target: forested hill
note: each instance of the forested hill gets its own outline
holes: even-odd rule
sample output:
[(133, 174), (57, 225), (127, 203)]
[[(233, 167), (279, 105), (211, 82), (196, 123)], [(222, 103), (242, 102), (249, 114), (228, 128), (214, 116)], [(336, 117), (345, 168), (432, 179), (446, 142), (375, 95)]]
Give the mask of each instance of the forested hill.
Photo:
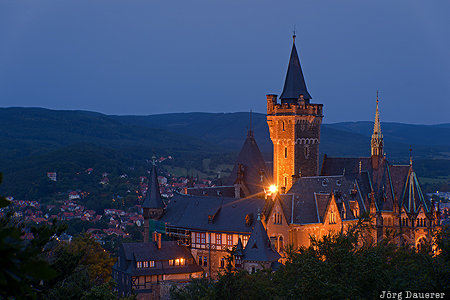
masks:
[[(210, 159), (212, 165), (233, 164), (234, 158), (242, 145), (249, 127), (249, 113), (183, 113), (141, 116), (113, 116), (87, 111), (61, 111), (38, 108), (0, 108), (0, 172), (4, 172), (4, 183), (1, 188), (8, 191), (36, 187), (48, 171), (57, 170), (61, 172), (73, 173), (94, 166), (101, 167), (110, 173), (112, 169), (142, 166), (152, 155), (163, 156), (174, 155), (173, 166), (201, 171), (203, 159)], [(396, 163), (407, 163), (409, 159), (409, 149), (412, 144), (415, 164), (420, 176), (429, 178), (450, 177), (450, 124), (432, 125), (414, 125), (394, 123), (382, 123), (386, 151), (391, 162)], [(370, 152), (370, 138), (373, 122), (353, 122), (349, 123), (323, 124), (321, 131), (321, 154), (326, 153), (330, 156), (367, 156)], [(272, 147), (264, 114), (252, 113), (252, 126), (259, 146), (267, 160), (271, 159)]]
[[(142, 116), (110, 116), (113, 118), (124, 123), (153, 128), (158, 128), (188, 136), (201, 138), (208, 142), (234, 150), (238, 150), (241, 146), (247, 130), (250, 125), (250, 113), (179, 113)], [(414, 157), (419, 159), (428, 158), (450, 158), (450, 124), (428, 125), (416, 125), (397, 123), (382, 123), (382, 131), (384, 135), (386, 152), (391, 160), (408, 162), (409, 158), (409, 149), (412, 145)], [(373, 129), (373, 122), (362, 121), (360, 122), (349, 122), (329, 124), (323, 124), (321, 128), (321, 138), (320, 151), (331, 156), (366, 156), (370, 154), (370, 139)], [(265, 114), (252, 113), (252, 126), (255, 132), (255, 137), (261, 150), (267, 153), (272, 152), (272, 144), (270, 140)]]

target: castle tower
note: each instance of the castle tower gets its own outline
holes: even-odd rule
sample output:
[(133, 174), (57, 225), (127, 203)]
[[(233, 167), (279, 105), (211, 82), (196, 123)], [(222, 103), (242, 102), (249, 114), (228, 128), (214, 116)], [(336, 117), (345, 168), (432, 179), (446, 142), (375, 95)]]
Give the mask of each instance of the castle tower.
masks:
[(323, 118), (322, 112), (323, 110), (323, 104), (310, 104), (311, 97), (307, 90), (295, 44), (295, 34), (294, 34), (291, 54), (283, 91), (280, 97), (281, 103), (277, 102), (277, 95), (267, 95), (267, 120), (269, 128), (270, 136), (274, 146), (273, 150), (274, 180), (279, 190), (287, 192), (299, 177), (304, 176), (318, 176), (319, 160), (320, 126)]
[(161, 218), (164, 213), (165, 205), (163, 201), (160, 193), (155, 162), (154, 160), (153, 163), (148, 185), (146, 196), (142, 206), (143, 210), (144, 224), (144, 242), (149, 242), (149, 219), (157, 220)]
[(372, 164), (373, 168), (377, 169), (379, 161), (383, 158), (383, 148), (384, 144), (383, 140), (383, 136), (381, 132), (381, 125), (379, 115), (378, 102), (379, 104), (378, 94), (378, 90), (377, 92), (376, 105), (376, 109), (374, 127), (373, 133), (371, 139), (371, 152)]

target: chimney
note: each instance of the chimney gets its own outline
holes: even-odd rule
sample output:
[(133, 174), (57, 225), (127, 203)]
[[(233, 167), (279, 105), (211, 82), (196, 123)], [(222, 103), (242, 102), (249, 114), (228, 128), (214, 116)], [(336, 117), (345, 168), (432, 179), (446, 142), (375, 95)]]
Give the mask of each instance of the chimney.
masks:
[(154, 242), (156, 243), (157, 249), (161, 249), (161, 233), (154, 232)]

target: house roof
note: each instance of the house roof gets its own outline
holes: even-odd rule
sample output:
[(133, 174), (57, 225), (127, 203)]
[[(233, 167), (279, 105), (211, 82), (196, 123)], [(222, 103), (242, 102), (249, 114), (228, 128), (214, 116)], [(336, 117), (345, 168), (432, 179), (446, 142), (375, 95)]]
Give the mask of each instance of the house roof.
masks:
[[(339, 208), (345, 207), (347, 211), (350, 207), (350, 201), (357, 201), (360, 207), (363, 207), (363, 200), (361, 190), (358, 185), (356, 178), (349, 176), (339, 175), (337, 176), (325, 176), (303, 177), (299, 178), (286, 195), (280, 195), (280, 202), (284, 213), (288, 222), (298, 224), (319, 223), (323, 222), (326, 210), (330, 203), (331, 198), (333, 193)], [(343, 219), (354, 219), (353, 214), (347, 212)]]
[(278, 253), (272, 249), (270, 240), (258, 214), (258, 216), (255, 225), (253, 229), (250, 237), (244, 250), (244, 260), (251, 261), (271, 262), (276, 261), (281, 257)]
[(123, 249), (126, 260), (145, 261), (152, 261), (167, 260), (179, 258), (183, 258), (188, 259), (192, 256), (189, 250), (185, 246), (178, 245), (176, 241), (161, 241), (161, 249), (158, 249), (155, 243), (153, 242), (127, 243), (122, 244)]
[(155, 163), (153, 163), (151, 172), (149, 180), (148, 188), (145, 199), (142, 205), (143, 208), (164, 208), (165, 206), (164, 201), (163, 201), (160, 193), (158, 180), (157, 177), (157, 172)]
[(306, 86), (302, 70), (298, 56), (295, 44), (295, 35), (294, 37), (294, 42), (292, 48), (287, 72), (286, 76), (283, 90), (280, 97), (280, 100), (297, 101), (300, 95), (304, 95), (304, 99), (308, 100), (312, 98), (308, 92)]
[(246, 216), (255, 219), (258, 211), (268, 213), (271, 207), (266, 204), (266, 200), (261, 198), (243, 198), (239, 199), (223, 197), (196, 196), (176, 194), (168, 203), (164, 216), (159, 220), (169, 226), (184, 228), (188, 228), (192, 230), (224, 232), (233, 232), (250, 233), (252, 224), (246, 225)]

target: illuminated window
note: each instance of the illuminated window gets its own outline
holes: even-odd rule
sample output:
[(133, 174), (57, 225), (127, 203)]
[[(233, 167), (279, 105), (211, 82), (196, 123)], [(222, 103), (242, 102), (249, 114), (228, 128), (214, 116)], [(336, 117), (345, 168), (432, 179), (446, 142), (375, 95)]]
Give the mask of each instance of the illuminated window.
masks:
[(201, 233), (201, 242), (202, 244), (206, 244), (206, 233)]
[(249, 236), (244, 235), (242, 238), (242, 241), (244, 248), (247, 244)]
[(336, 214), (333, 212), (331, 212), (329, 218), (329, 223), (331, 224), (335, 224), (336, 222)]
[(148, 268), (148, 261), (144, 261), (143, 264), (143, 268)]
[(137, 268), (142, 268), (142, 263), (143, 262), (139, 261), (137, 263)]
[(200, 243), (201, 242), (200, 238), (201, 240), (200, 233), (195, 233), (196, 241), (196, 243)]
[(232, 246), (233, 244), (233, 236), (231, 235), (227, 235), (227, 244), (228, 246)]
[(216, 234), (216, 243), (217, 245), (221, 245), (222, 243), (222, 234), (218, 233), (220, 234)]
[(149, 264), (150, 269), (151, 268), (155, 267), (155, 261), (150, 261), (148, 262)]
[(180, 265), (185, 265), (186, 264), (186, 260), (183, 258), (181, 258), (179, 259)]
[(174, 264), (174, 260), (172, 259), (173, 260), (169, 260), (169, 266), (173, 266)]

